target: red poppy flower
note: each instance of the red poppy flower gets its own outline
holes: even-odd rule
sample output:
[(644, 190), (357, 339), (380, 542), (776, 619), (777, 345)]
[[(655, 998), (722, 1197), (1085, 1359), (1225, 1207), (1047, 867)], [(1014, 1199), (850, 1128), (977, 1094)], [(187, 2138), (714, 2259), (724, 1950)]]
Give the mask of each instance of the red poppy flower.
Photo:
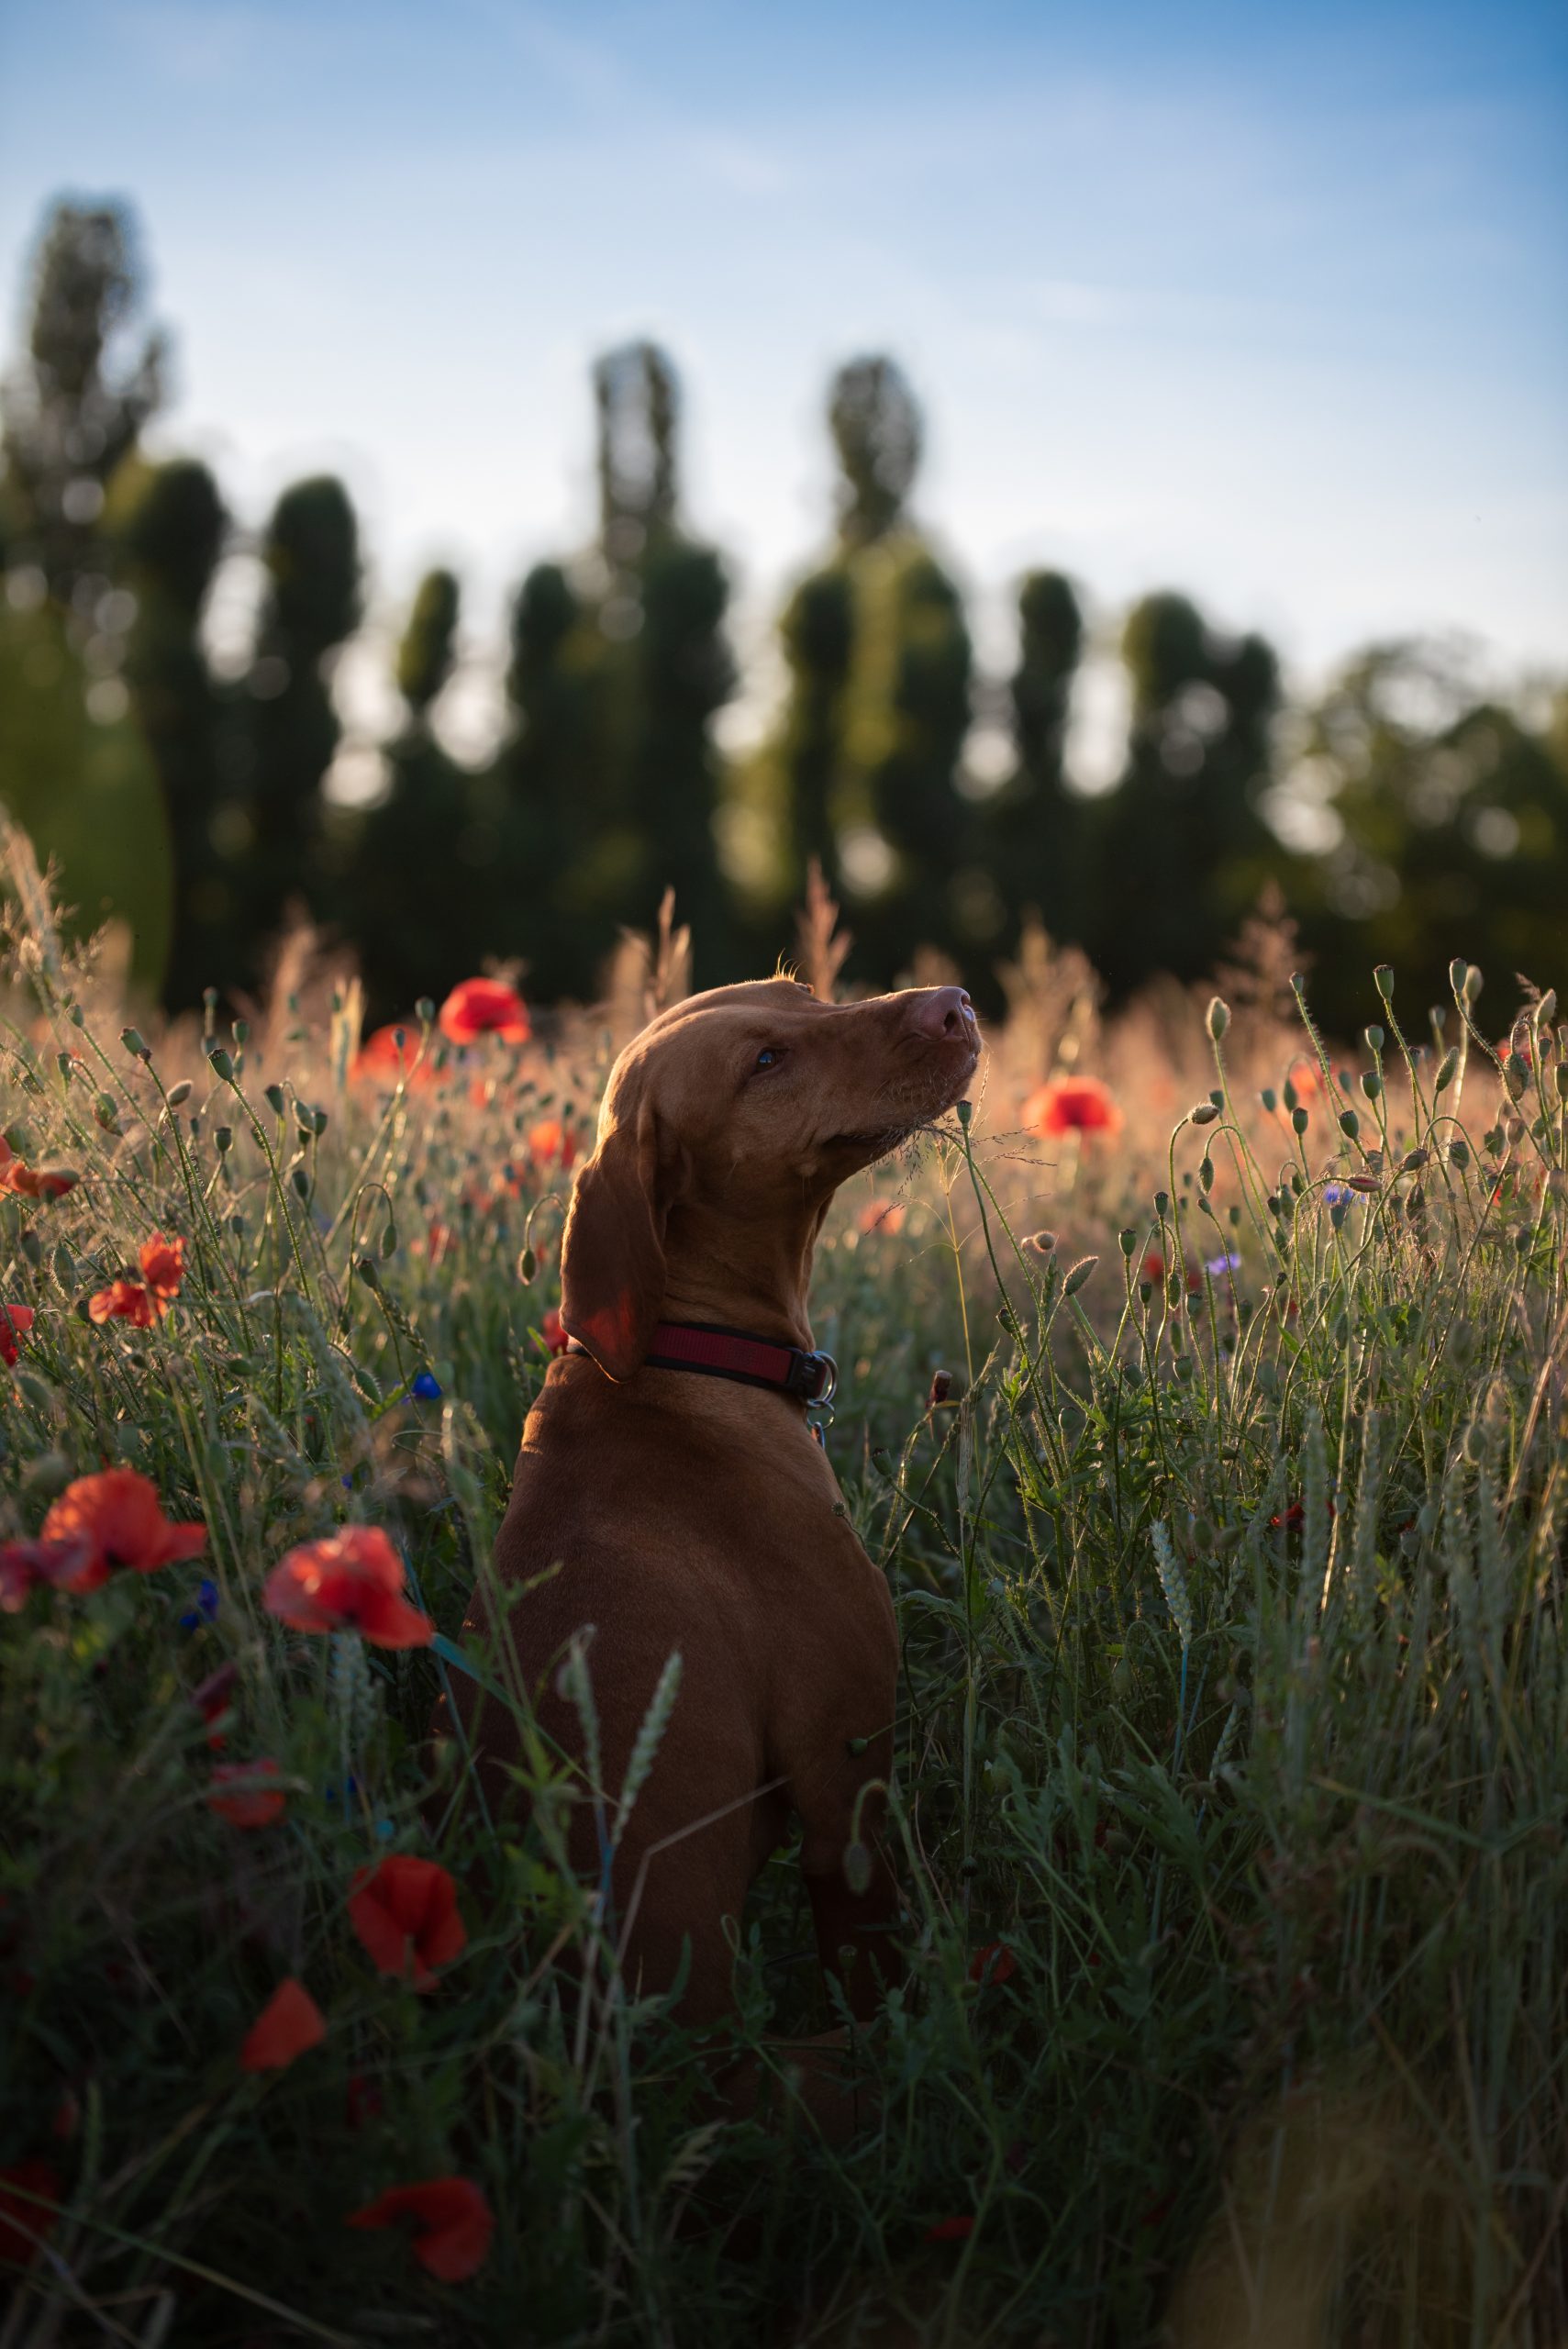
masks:
[(551, 1308), (545, 1312), (542, 1324), (542, 1337), (547, 1349), (551, 1356), (564, 1356), (569, 1350), (570, 1337), (562, 1323), (558, 1309)]
[(282, 1815), (287, 1806), (284, 1791), (253, 1783), (259, 1778), (280, 1776), (280, 1766), (275, 1759), (262, 1758), (248, 1763), (215, 1765), (207, 1801), (209, 1809), (237, 1827), (250, 1830), (270, 1824)]
[(73, 1535), (62, 1540), (17, 1540), (0, 1545), (0, 1611), (18, 1611), (33, 1586), (41, 1581), (72, 1593), (95, 1587), (105, 1578), (95, 1543), (84, 1535)]
[(506, 1042), (518, 1043), (528, 1041), (532, 1032), (526, 1006), (516, 990), (503, 982), (488, 978), (473, 978), (460, 984), (447, 997), (439, 1013), (439, 1030), (451, 1042), (469, 1045), (484, 1034), (495, 1033)]
[(0, 1191), (35, 1199), (61, 1197), (74, 1187), (79, 1178), (73, 1171), (64, 1168), (31, 1169), (17, 1158), (7, 1143), (0, 1137)]
[(927, 2229), (924, 2240), (929, 2243), (966, 2240), (973, 2234), (976, 2222), (974, 2217), (966, 2215), (951, 2217), (935, 2222)]
[(7, 1366), (15, 1366), (18, 1358), (18, 1340), (29, 1331), (35, 1319), (34, 1309), (19, 1305), (0, 1307), (0, 1359)]
[(89, 1319), (100, 1327), (116, 1319), (125, 1319), (134, 1328), (152, 1328), (167, 1308), (165, 1303), (145, 1286), (122, 1277), (116, 1279), (108, 1288), (95, 1293), (88, 1299)]
[[(377, 1029), (360, 1047), (350, 1068), (350, 1077), (395, 1085), (403, 1079), (417, 1089), (431, 1087), (438, 1080), (428, 1050), (421, 1058), (421, 1039), (417, 1030), (404, 1023), (392, 1023)], [(404, 1041), (397, 1041), (400, 1031)]]
[(863, 1234), (881, 1230), (890, 1235), (896, 1235), (903, 1228), (906, 1216), (906, 1207), (902, 1203), (873, 1200), (862, 1207), (856, 1218), (857, 1230)]
[(404, 1564), (385, 1533), (377, 1528), (350, 1524), (332, 1537), (295, 1547), (269, 1574), (263, 1589), (266, 1610), (296, 1630), (320, 1633), (354, 1628), (373, 1642), (393, 1649), (428, 1644), (434, 1633), (434, 1623), (403, 1596)]
[(255, 2072), (285, 2068), (303, 2054), (322, 2043), (327, 2034), (327, 2021), (313, 1998), (297, 1978), (290, 1976), (282, 1983), (258, 2016), (241, 2045), (239, 2061), (242, 2070)]
[(547, 1166), (558, 1161), (563, 1171), (571, 1168), (577, 1156), (577, 1137), (573, 1130), (565, 1127), (561, 1119), (540, 1120), (530, 1129), (528, 1137), (528, 1145), (530, 1155), (539, 1167)]
[(58, 2207), (62, 2188), (59, 2174), (50, 2162), (36, 2155), (0, 2169), (0, 2263), (23, 2267), (30, 2262), (35, 2249), (50, 2233), (59, 2211)]
[(1086, 1075), (1054, 1078), (1041, 1085), (1025, 1102), (1020, 1118), (1025, 1130), (1045, 1139), (1073, 1132), (1113, 1138), (1122, 1130), (1123, 1115), (1109, 1089), (1099, 1079)]
[(996, 1986), (1006, 1982), (1018, 1970), (1018, 1962), (1014, 1954), (1005, 1943), (995, 1943), (982, 1946), (976, 1952), (970, 1965), (970, 1978), (976, 1983), (988, 1982)]
[(238, 1666), (231, 1661), (220, 1666), (191, 1692), (190, 1700), (207, 1723), (206, 1743), (213, 1749), (221, 1748), (227, 1742), (222, 1724), (228, 1719), (232, 1693), (238, 1679)]
[(183, 1237), (169, 1237), (159, 1231), (142, 1244), (139, 1251), (139, 1263), (148, 1287), (155, 1302), (163, 1307), (176, 1297), (182, 1285), (185, 1242)]
[(414, 1987), (422, 1992), (435, 1986), (434, 1967), (456, 1958), (466, 1945), (466, 1930), (457, 1905), (455, 1880), (440, 1865), (411, 1854), (392, 1855), (355, 1875), (348, 1905), (351, 1923), (379, 1971), (405, 1978), (412, 1964)]
[(79, 1540), (90, 1542), (94, 1554), (90, 1566), (72, 1576), (51, 1575), (61, 1586), (76, 1592), (95, 1587), (118, 1567), (146, 1573), (195, 1555), (206, 1546), (206, 1528), (199, 1521), (173, 1523), (164, 1520), (156, 1489), (150, 1481), (133, 1469), (122, 1467), (75, 1479), (46, 1514), (40, 1532), (40, 1544), (60, 1544)]
[(470, 2179), (450, 2176), (393, 2188), (349, 2216), (347, 2225), (377, 2231), (406, 2218), (417, 2222), (412, 2246), (416, 2256), (432, 2276), (454, 2283), (472, 2277), (485, 2259), (495, 2223), (484, 2192)]

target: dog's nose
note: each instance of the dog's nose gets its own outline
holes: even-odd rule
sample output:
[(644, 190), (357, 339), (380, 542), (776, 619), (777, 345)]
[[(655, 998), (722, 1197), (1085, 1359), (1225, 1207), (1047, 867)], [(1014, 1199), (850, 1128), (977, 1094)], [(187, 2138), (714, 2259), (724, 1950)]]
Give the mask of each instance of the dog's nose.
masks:
[(940, 1041), (952, 1040), (974, 1042), (977, 1033), (976, 1020), (967, 991), (953, 985), (922, 991), (915, 1022), (919, 1031)]

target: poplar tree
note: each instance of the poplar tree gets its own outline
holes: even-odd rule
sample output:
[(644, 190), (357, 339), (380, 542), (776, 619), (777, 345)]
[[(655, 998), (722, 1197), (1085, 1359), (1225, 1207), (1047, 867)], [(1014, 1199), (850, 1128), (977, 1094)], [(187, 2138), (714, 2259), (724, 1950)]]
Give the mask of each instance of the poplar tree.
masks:
[(1081, 609), (1071, 582), (1054, 570), (1027, 573), (1018, 589), (1019, 654), (1009, 692), (1017, 762), (1014, 774), (982, 808), (986, 865), (1007, 914), (1009, 937), (1016, 938), (1022, 915), (1032, 910), (1059, 942), (1078, 937), (1085, 883), (1084, 801), (1067, 784), (1065, 745), (1072, 692), (1084, 634)]

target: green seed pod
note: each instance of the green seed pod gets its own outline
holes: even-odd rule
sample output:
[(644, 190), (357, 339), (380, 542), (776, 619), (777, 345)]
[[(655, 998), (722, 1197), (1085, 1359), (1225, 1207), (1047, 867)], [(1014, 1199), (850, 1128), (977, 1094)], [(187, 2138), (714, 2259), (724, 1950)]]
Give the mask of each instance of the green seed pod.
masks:
[(1375, 1101), (1383, 1093), (1383, 1081), (1381, 1075), (1374, 1070), (1362, 1073), (1360, 1082), (1363, 1095), (1371, 1101)]
[(1300, 1097), (1293, 1080), (1287, 1076), (1284, 1083), (1282, 1090), (1282, 1097), (1286, 1109), (1293, 1112), (1299, 1105)]
[(85, 1023), (84, 1012), (79, 1004), (72, 1003), (68, 1015), (72, 1025), (79, 1029), (83, 1028)]
[(1377, 965), (1374, 971), (1374, 980), (1379, 993), (1385, 1004), (1390, 1001), (1395, 988), (1395, 974), (1392, 966), (1386, 963)]
[(423, 1028), (428, 1028), (434, 1022), (436, 1016), (436, 1007), (432, 998), (422, 996), (416, 1003), (416, 1016)]
[(19, 1236), (18, 1244), (24, 1256), (36, 1268), (41, 1267), (43, 1252), (41, 1243), (35, 1230), (29, 1226), (23, 1229)]
[(1460, 1054), (1457, 1047), (1451, 1047), (1444, 1054), (1436, 1074), (1434, 1088), (1436, 1094), (1440, 1095), (1451, 1084), (1458, 1069)]
[(285, 1109), (286, 1097), (281, 1085), (274, 1083), (268, 1085), (265, 1089), (264, 1097), (276, 1116), (282, 1117)]
[(1169, 1194), (1162, 1190), (1155, 1193), (1153, 1202), (1157, 1217), (1162, 1223), (1169, 1212), (1170, 1201)]
[(232, 1146), (234, 1138), (233, 1130), (227, 1126), (219, 1126), (214, 1130), (214, 1139), (215, 1144), (220, 1154), (227, 1153)]
[(1206, 1154), (1198, 1169), (1199, 1181), (1203, 1191), (1207, 1194), (1212, 1189), (1215, 1170), (1212, 1159)]
[(966, 1130), (970, 1128), (973, 1116), (973, 1105), (968, 1099), (960, 1099), (955, 1106), (956, 1113), (961, 1128)]
[(23, 1470), (23, 1481), (29, 1490), (46, 1497), (57, 1497), (71, 1480), (72, 1473), (71, 1462), (58, 1450), (50, 1449), (33, 1458)]
[(366, 1253), (356, 1261), (355, 1269), (359, 1276), (373, 1292), (379, 1290), (380, 1285), (379, 1271), (373, 1259)]
[(1429, 1152), (1425, 1147), (1413, 1149), (1406, 1153), (1401, 1162), (1400, 1171), (1405, 1174), (1417, 1171), (1428, 1163)]
[(537, 1274), (538, 1263), (535, 1250), (530, 1246), (525, 1246), (519, 1252), (517, 1262), (517, 1273), (519, 1283), (525, 1286), (530, 1286)]
[(100, 1094), (95, 1100), (94, 1112), (95, 1120), (101, 1129), (109, 1133), (117, 1135), (120, 1132), (117, 1106), (113, 1097), (106, 1094)]
[(1518, 1053), (1510, 1053), (1504, 1064), (1504, 1083), (1511, 1100), (1518, 1102), (1526, 1091), (1528, 1077), (1526, 1067)]
[(1468, 975), (1468, 966), (1462, 958), (1456, 957), (1451, 963), (1449, 974), (1451, 987), (1456, 998), (1462, 998)]
[(1041, 1255), (1050, 1255), (1057, 1245), (1057, 1235), (1053, 1230), (1042, 1230), (1029, 1236), (1027, 1244)]
[(1568, 1062), (1559, 1062), (1554, 1073), (1554, 1086), (1560, 1099), (1568, 1101)]
[(384, 1261), (391, 1257), (397, 1252), (398, 1237), (395, 1222), (389, 1215), (382, 1233), (380, 1244), (380, 1254)]
[(1195, 1126), (1202, 1126), (1214, 1122), (1219, 1115), (1218, 1108), (1210, 1100), (1194, 1106), (1188, 1114), (1189, 1121)]
[(1292, 1109), (1292, 1129), (1297, 1136), (1304, 1136), (1307, 1130), (1308, 1119), (1307, 1113), (1301, 1106)]
[(1347, 1108), (1340, 1114), (1338, 1121), (1341, 1131), (1350, 1139), (1355, 1139), (1359, 1133), (1359, 1119), (1355, 1110)]
[(1469, 1166), (1471, 1156), (1468, 1145), (1461, 1136), (1451, 1140), (1449, 1150), (1449, 1162), (1462, 1171)]
[(1063, 1285), (1063, 1296), (1070, 1297), (1076, 1295), (1088, 1281), (1098, 1263), (1097, 1255), (1090, 1255), (1080, 1260), (1070, 1269)]
[(234, 1063), (228, 1051), (220, 1046), (214, 1046), (208, 1052), (209, 1063), (216, 1076), (221, 1081), (232, 1083), (234, 1075)]
[(69, 1085), (73, 1066), (72, 1056), (68, 1051), (61, 1050), (55, 1055), (57, 1069), (63, 1081)]
[(1178, 1308), (1182, 1300), (1183, 1291), (1183, 1281), (1181, 1275), (1173, 1272), (1168, 1275), (1165, 1285), (1165, 1297), (1168, 1306), (1173, 1308)]
[(1464, 982), (1464, 995), (1466, 1002), (1473, 1005), (1478, 998), (1484, 987), (1484, 975), (1478, 966), (1468, 966)]
[(1125, 1258), (1130, 1261), (1137, 1246), (1137, 1233), (1133, 1228), (1124, 1227), (1118, 1232), (1118, 1244)]
[(1278, 1096), (1273, 1086), (1262, 1088), (1261, 1098), (1262, 1104), (1267, 1112), (1273, 1113), (1278, 1107)]
[(167, 1098), (169, 1106), (172, 1108), (177, 1108), (190, 1097), (193, 1088), (191, 1081), (187, 1079), (181, 1079), (175, 1085), (169, 1088)]
[(249, 1041), (249, 1024), (243, 1018), (236, 1020), (231, 1024), (231, 1033), (234, 1042), (242, 1048)]
[(146, 1063), (150, 1060), (150, 1050), (138, 1030), (131, 1025), (121, 1030), (121, 1042), (128, 1052)]
[(1211, 1040), (1217, 1043), (1223, 1040), (1230, 1022), (1230, 1011), (1221, 997), (1217, 995), (1211, 998), (1207, 1008), (1207, 1031)]
[(1385, 1030), (1379, 1026), (1373, 1024), (1368, 1026), (1363, 1032), (1368, 1048), (1374, 1055), (1381, 1053), (1385, 1039)]
[(311, 1186), (308, 1171), (303, 1166), (296, 1166), (292, 1170), (290, 1178), (292, 1186), (298, 1197), (303, 1200), (308, 1198)]

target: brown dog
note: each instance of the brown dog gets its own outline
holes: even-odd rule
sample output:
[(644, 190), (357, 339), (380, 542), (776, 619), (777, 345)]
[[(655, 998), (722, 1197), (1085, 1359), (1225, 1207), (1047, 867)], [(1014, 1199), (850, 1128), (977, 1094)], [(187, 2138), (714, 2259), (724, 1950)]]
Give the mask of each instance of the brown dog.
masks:
[[(647, 1362), (677, 1341), (664, 1325), (745, 1332), (797, 1362), (812, 1349), (805, 1301), (817, 1235), (836, 1188), (957, 1100), (978, 1063), (979, 1036), (967, 995), (949, 985), (837, 1007), (781, 978), (711, 990), (661, 1014), (619, 1056), (602, 1107), (596, 1151), (578, 1174), (562, 1249), (562, 1320), (578, 1349), (552, 1365), (525, 1427), (511, 1503), (495, 1547), (510, 1640), (544, 1733), (584, 1769), (570, 1838), (578, 1876), (609, 1887), (604, 1923), (633, 1990), (667, 1990), (688, 1964), (679, 2011), (702, 2024), (732, 2007), (729, 1920), (739, 1920), (750, 1885), (796, 1815), (821, 1964), (841, 1978), (853, 2012), (868, 2014), (893, 1964), (897, 1893), (877, 1838), (878, 1792), (890, 1775), (898, 1643), (887, 1586), (850, 1528), (835, 1478), (795, 1392)], [(468, 1684), (457, 1696), (489, 1793), (503, 1799), (518, 1738), (512, 1717)], [(639, 1731), (671, 1654), (680, 1654), (680, 1686), (650, 1774), (624, 1818), (617, 1807)], [(602, 1755), (594, 1770), (562, 1661), (591, 1625), (585, 1653)], [(464, 1628), (491, 1629), (483, 1586)]]

